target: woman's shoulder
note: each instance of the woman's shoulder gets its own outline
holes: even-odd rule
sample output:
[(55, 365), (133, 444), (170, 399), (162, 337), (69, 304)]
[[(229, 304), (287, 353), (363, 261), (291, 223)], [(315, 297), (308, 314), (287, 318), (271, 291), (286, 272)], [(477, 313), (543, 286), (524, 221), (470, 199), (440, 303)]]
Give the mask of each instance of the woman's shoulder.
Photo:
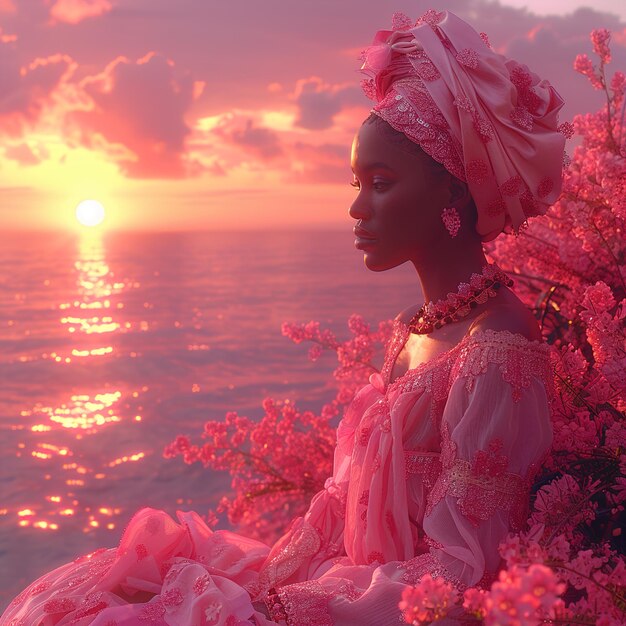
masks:
[(413, 306), (408, 307), (397, 314), (395, 318), (394, 317), (395, 321), (400, 321), (406, 325), (410, 322), (413, 317), (419, 310), (421, 306), (415, 305), (411, 305)]
[(521, 335), (530, 341), (541, 341), (542, 337), (539, 325), (533, 314), (513, 292), (506, 289), (501, 298), (489, 303), (487, 308), (477, 315), (468, 329), (468, 335), (471, 336), (479, 332), (490, 331), (507, 331), (513, 334)]

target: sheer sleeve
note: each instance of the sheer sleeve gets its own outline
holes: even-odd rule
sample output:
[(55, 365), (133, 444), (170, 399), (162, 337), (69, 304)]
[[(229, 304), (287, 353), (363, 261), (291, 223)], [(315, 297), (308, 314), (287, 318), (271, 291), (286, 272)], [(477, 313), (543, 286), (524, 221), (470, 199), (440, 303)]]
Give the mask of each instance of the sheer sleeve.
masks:
[[(524, 523), (532, 478), (552, 442), (551, 414), (552, 378), (548, 345), (505, 331), (480, 330), (453, 351), (397, 380), (388, 390), (381, 385), (368, 387), (368, 408), (356, 411), (353, 419), (342, 425), (339, 448), (350, 463), (343, 531), (345, 553), (325, 562), (307, 579), (292, 580), (275, 589), (269, 604), (275, 621), (293, 626), (319, 625), (376, 626), (400, 621), (399, 601), (406, 584), (415, 584), (427, 573), (447, 579), (460, 589), (487, 583), (496, 573), (500, 563), (498, 545), (508, 532)], [(420, 427), (424, 432), (422, 448), (410, 448)]]
[(500, 558), (497, 546), (510, 530), (520, 527), (525, 521), (530, 488), (536, 468), (549, 449), (552, 439), (550, 403), (552, 393), (550, 360), (547, 346), (507, 332), (481, 331), (484, 340), (469, 347), (453, 372), (454, 378), (441, 420), (441, 470), (428, 497), (423, 527), (431, 553), (418, 558), (413, 565), (416, 578), (426, 571), (439, 568), (462, 587), (488, 582), (498, 569)]

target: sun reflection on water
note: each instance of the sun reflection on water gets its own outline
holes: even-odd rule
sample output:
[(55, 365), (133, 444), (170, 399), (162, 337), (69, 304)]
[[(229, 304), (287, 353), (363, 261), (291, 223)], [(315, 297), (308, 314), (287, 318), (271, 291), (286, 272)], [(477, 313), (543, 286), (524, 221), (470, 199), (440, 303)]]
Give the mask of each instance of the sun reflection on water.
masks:
[[(79, 298), (70, 303), (60, 303), (59, 309), (70, 313), (62, 317), (60, 322), (71, 333), (81, 333), (85, 335), (114, 333), (122, 328), (121, 322), (117, 321), (109, 314), (101, 316), (92, 314), (98, 310), (110, 310), (112, 306), (112, 298), (120, 294), (129, 286), (140, 287), (139, 283), (135, 282), (128, 286), (124, 281), (113, 280), (113, 275), (105, 257), (103, 241), (98, 233), (85, 233), (79, 242), (78, 259), (74, 264), (77, 274), (77, 285)], [(113, 351), (109, 345), (104, 352), (92, 352), (93, 348), (75, 348), (76, 356), (107, 354)], [(117, 309), (123, 308), (123, 303), (117, 302)]]
[[(92, 367), (105, 367), (109, 359), (137, 356), (137, 352), (118, 353), (119, 334), (133, 330), (144, 331), (150, 328), (149, 322), (141, 320), (134, 325), (120, 318), (126, 305), (121, 300), (126, 290), (139, 287), (137, 281), (122, 281), (115, 277), (105, 257), (105, 248), (99, 234), (88, 232), (80, 239), (74, 268), (76, 275), (76, 297), (58, 304), (60, 328), (72, 338), (71, 343), (36, 356), (24, 355), (18, 358), (22, 362), (40, 359), (52, 361), (61, 373), (56, 379), (71, 381), (71, 389), (65, 392), (51, 388), (55, 400), (34, 402), (31, 406), (20, 411), (20, 422), (10, 426), (12, 431), (30, 433), (30, 438), (16, 443), (15, 457), (32, 460), (31, 464), (41, 480), (49, 484), (46, 496), (23, 497), (21, 505), (0, 509), (0, 515), (14, 516), (16, 526), (44, 531), (55, 531), (67, 524), (80, 525), (82, 532), (89, 533), (99, 529), (115, 530), (123, 509), (97, 495), (102, 489), (93, 487), (105, 480), (123, 480), (124, 467), (145, 460), (146, 452), (136, 449), (126, 452), (123, 445), (116, 449), (116, 435), (107, 434), (124, 422), (134, 426), (142, 421), (140, 398), (147, 390), (146, 385), (136, 389), (104, 382), (105, 389), (94, 389), (89, 374)], [(99, 372), (92, 380), (108, 380)]]

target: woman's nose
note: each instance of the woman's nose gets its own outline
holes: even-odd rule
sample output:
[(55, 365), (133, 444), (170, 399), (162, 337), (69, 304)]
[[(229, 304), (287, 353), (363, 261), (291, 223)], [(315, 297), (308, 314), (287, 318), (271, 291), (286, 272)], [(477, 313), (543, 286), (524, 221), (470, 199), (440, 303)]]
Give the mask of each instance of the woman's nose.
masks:
[(349, 209), (349, 215), (354, 219), (364, 219), (368, 217), (370, 212), (368, 208), (367, 209), (367, 204), (362, 196), (362, 193), (359, 193), (352, 204)]

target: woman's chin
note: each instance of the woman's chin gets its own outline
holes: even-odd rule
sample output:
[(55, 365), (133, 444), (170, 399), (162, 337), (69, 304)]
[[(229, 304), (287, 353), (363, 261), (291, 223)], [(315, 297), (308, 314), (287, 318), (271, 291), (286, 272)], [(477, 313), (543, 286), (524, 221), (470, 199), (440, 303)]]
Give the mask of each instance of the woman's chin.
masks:
[(364, 251), (364, 263), (368, 270), (375, 272), (380, 272), (388, 270), (400, 264), (391, 262), (387, 259), (383, 259), (380, 255), (377, 255), (374, 251), (370, 250), (371, 251)]

